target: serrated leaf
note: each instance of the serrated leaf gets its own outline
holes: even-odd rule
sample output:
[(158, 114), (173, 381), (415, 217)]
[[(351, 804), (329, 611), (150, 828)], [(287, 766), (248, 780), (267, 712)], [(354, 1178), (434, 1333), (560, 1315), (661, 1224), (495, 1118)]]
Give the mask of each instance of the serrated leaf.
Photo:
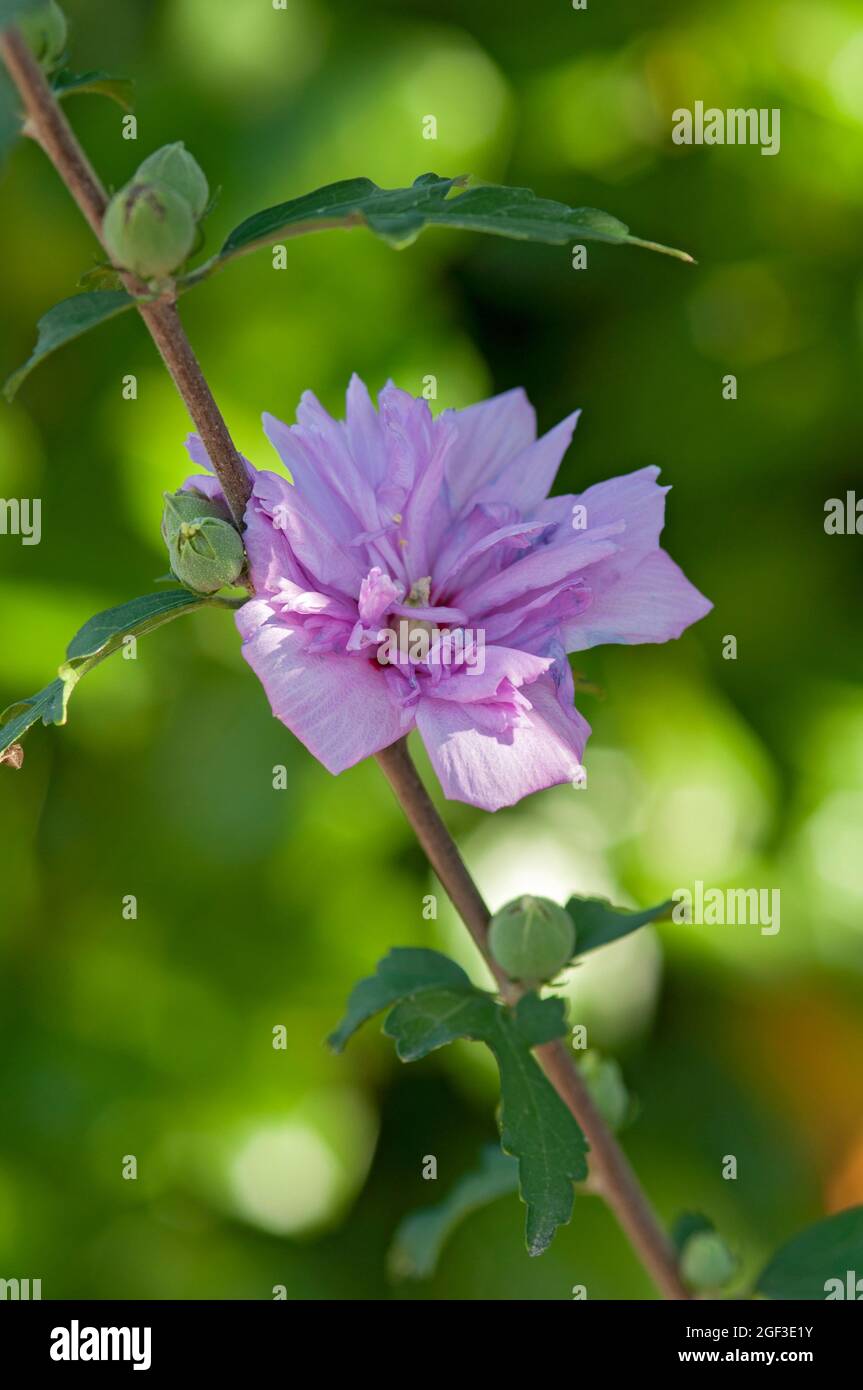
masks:
[(576, 947), (574, 955), (575, 960), (591, 951), (617, 940), (667, 914), (672, 905), (672, 899), (651, 908), (633, 911), (614, 907), (607, 899), (572, 896), (565, 906), (576, 927)]
[(0, 753), (16, 742), (26, 731), (40, 720), (45, 724), (65, 724), (68, 701), (80, 678), (118, 650), (127, 635), (143, 636), (172, 619), (205, 606), (237, 607), (242, 601), (194, 594), (186, 590), (172, 590), (138, 598), (100, 613), (85, 623), (71, 641), (57, 678), (36, 695), (15, 703), (0, 714)]
[(349, 998), (345, 1016), (327, 1042), (334, 1051), (342, 1051), (353, 1033), (374, 1015), (388, 1008), (397, 1001), (425, 990), (445, 987), (470, 991), (474, 988), (465, 972), (454, 962), (439, 952), (423, 948), (394, 948), (378, 964), (375, 975), (358, 982)]
[(79, 294), (59, 302), (46, 312), (38, 321), (36, 346), (26, 362), (8, 378), (3, 389), (7, 400), (11, 401), (26, 377), (34, 367), (59, 347), (83, 334), (99, 324), (117, 316), (133, 306), (135, 300), (124, 291), (111, 290)]
[(504, 1195), (517, 1193), (519, 1184), (518, 1162), (510, 1155), (505, 1153), (496, 1145), (488, 1145), (482, 1150), (479, 1168), (462, 1176), (443, 1200), (435, 1205), (410, 1214), (398, 1225), (388, 1256), (388, 1267), (393, 1276), (402, 1278), (427, 1279), (434, 1274), (444, 1245), (457, 1227), (467, 1216)]
[[(236, 257), (285, 238), (321, 230), (364, 225), (396, 248), (407, 246), (429, 225), (477, 231), (548, 244), (563, 244), (573, 240), (590, 240), (643, 246), (690, 262), (686, 253), (632, 236), (623, 221), (593, 208), (574, 208), (536, 195), (528, 189), (483, 184), (464, 190), (466, 177), (444, 178), (432, 173), (419, 176), (408, 188), (384, 189), (365, 178), (341, 181), (253, 214), (232, 231), (217, 254), (175, 281), (177, 294), (183, 294), (219, 270)], [(132, 307), (135, 299), (119, 289), (78, 294), (54, 306), (39, 320), (37, 344), (28, 361), (8, 379), (3, 390), (10, 401), (30, 371), (56, 348)], [(104, 90), (123, 81), (97, 72), (75, 77), (62, 73), (54, 90), (61, 96), (77, 91)], [(13, 112), (6, 136), (13, 141), (18, 131)], [(4, 128), (2, 96), (0, 92), (0, 153)], [(120, 99), (115, 89), (105, 93)]]
[(810, 1227), (787, 1242), (771, 1259), (757, 1280), (756, 1289), (768, 1299), (801, 1300), (824, 1300), (828, 1292), (826, 1286), (830, 1280), (840, 1280), (844, 1291), (849, 1271), (854, 1272), (855, 1292), (850, 1295), (856, 1298), (856, 1277), (863, 1277), (863, 1204), (840, 1212)]
[(685, 260), (692, 260), (686, 253), (630, 236), (628, 226), (611, 215), (592, 208), (571, 208), (557, 201), (541, 198), (528, 189), (483, 184), (458, 193), (466, 178), (451, 179), (430, 173), (420, 176), (409, 188), (383, 189), (366, 178), (345, 180), (266, 209), (248, 218), (231, 232), (208, 271), (234, 257), (288, 237), (314, 231), (364, 225), (395, 247), (406, 247), (428, 226), (446, 226), (550, 244), (563, 244), (575, 239), (644, 245)]
[(113, 100), (126, 111), (131, 111), (133, 106), (134, 83), (131, 79), (120, 77), (101, 71), (93, 71), (76, 75), (66, 69), (55, 76), (52, 82), (52, 88), (56, 97), (61, 100), (76, 94), (96, 94), (105, 96)]
[[(526, 1245), (531, 1256), (545, 1251), (557, 1228), (570, 1220), (574, 1198), (573, 1183), (587, 1177), (586, 1142), (581, 1130), (537, 1064), (516, 1014), (499, 1004), (493, 997), (474, 990), (472, 994), (450, 989), (431, 989), (397, 1004), (385, 1021), (384, 1032), (394, 1039), (398, 1055), (405, 1061), (415, 1060), (461, 1037), (483, 1042), (492, 1050), (498, 1065), (501, 1084), (500, 1128), (502, 1148), (518, 1159), (520, 1196), (526, 1207)], [(538, 1015), (535, 1009), (529, 1011), (529, 1023), (535, 1025)]]
[(0, 714), (0, 754), (15, 745), (32, 726), (40, 721), (46, 726), (53, 724), (63, 725), (66, 720), (66, 708), (75, 680), (58, 677), (37, 694), (12, 704)]

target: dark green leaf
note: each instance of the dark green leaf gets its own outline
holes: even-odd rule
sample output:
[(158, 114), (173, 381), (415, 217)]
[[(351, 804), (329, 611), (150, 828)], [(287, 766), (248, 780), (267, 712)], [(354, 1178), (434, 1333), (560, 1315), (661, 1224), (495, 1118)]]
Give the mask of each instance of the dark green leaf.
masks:
[(541, 998), (533, 991), (522, 996), (513, 1010), (514, 1019), (519, 1031), (530, 1047), (537, 1046), (550, 1041), (567, 1033), (566, 1006), (564, 1000), (558, 997)]
[[(856, 1279), (863, 1276), (863, 1206), (857, 1206), (840, 1212), (816, 1224), (794, 1237), (775, 1254), (757, 1280), (756, 1290), (769, 1299), (800, 1300), (822, 1300), (832, 1293), (834, 1297), (848, 1297), (847, 1278), (849, 1272), (853, 1272), (854, 1291), (849, 1296), (856, 1298)], [(840, 1285), (828, 1285), (830, 1280), (838, 1280)]]
[(69, 644), (66, 662), (60, 667), (58, 677), (36, 695), (9, 706), (0, 716), (0, 753), (17, 741), (35, 722), (65, 724), (68, 700), (78, 681), (93, 668), (118, 650), (127, 635), (143, 636), (174, 618), (206, 606), (237, 607), (241, 601), (210, 596), (206, 597), (175, 589), (135, 599), (96, 615), (82, 627)]
[(97, 654), (108, 655), (105, 649), (110, 646), (112, 651), (122, 644), (123, 637), (131, 633), (137, 636), (146, 634), (185, 611), (189, 611), (203, 607), (212, 600), (184, 589), (174, 589), (136, 598), (96, 615), (85, 623), (72, 639), (66, 653), (68, 662), (91, 658)]
[(627, 226), (611, 215), (591, 208), (570, 208), (564, 204), (540, 198), (529, 189), (482, 185), (452, 195), (466, 180), (424, 174), (410, 188), (384, 189), (364, 178), (341, 181), (252, 215), (232, 231), (209, 268), (213, 269), (230, 258), (294, 235), (331, 228), (364, 225), (396, 247), (409, 245), (425, 227), (435, 225), (486, 232), (512, 238), (556, 244), (580, 240), (592, 240), (643, 245), (689, 261), (687, 254), (630, 236)]
[[(497, 1060), (501, 1083), (501, 1145), (519, 1161), (520, 1195), (526, 1206), (526, 1245), (531, 1256), (545, 1251), (557, 1228), (570, 1220), (574, 1196), (572, 1184), (587, 1177), (586, 1142), (580, 1128), (536, 1063), (517, 1016), (484, 993), (447, 989), (432, 989), (400, 1002), (385, 1020), (384, 1032), (395, 1040), (398, 1056), (409, 1062), (461, 1037), (487, 1043)], [(536, 1029), (539, 1016), (535, 1006), (528, 1010), (529, 1029)], [(545, 1035), (551, 1015), (545, 1015), (541, 1032)]]
[(606, 899), (573, 897), (566, 903), (566, 908), (576, 927), (576, 959), (591, 951), (621, 938), (649, 923), (667, 914), (672, 906), (671, 899), (653, 908), (633, 911), (616, 908)]
[(388, 1267), (394, 1276), (403, 1278), (426, 1279), (434, 1274), (443, 1246), (456, 1228), (468, 1215), (504, 1195), (517, 1193), (519, 1184), (518, 1162), (495, 1145), (488, 1145), (482, 1151), (479, 1169), (462, 1176), (441, 1203), (408, 1215), (397, 1228), (388, 1258)]
[(69, 677), (58, 677), (36, 695), (17, 702), (0, 713), (0, 754), (17, 742), (30, 727), (41, 720), (44, 725), (54, 724), (63, 725), (66, 720), (66, 707), (71, 690), (76, 682), (76, 678), (72, 672)]
[(358, 982), (350, 995), (345, 1016), (328, 1040), (333, 1051), (342, 1051), (353, 1033), (369, 1019), (401, 999), (410, 997), (424, 990), (445, 987), (454, 990), (472, 991), (473, 987), (464, 971), (453, 961), (436, 951), (422, 948), (393, 948), (377, 966), (375, 975)]
[(77, 94), (98, 94), (103, 95), (115, 101), (126, 111), (131, 111), (133, 104), (134, 82), (130, 79), (115, 76), (102, 71), (94, 71), (76, 75), (67, 70), (63, 70), (53, 78), (52, 85), (55, 95), (60, 99)]
[(77, 295), (55, 304), (39, 321), (37, 327), (37, 344), (28, 360), (6, 380), (3, 392), (10, 402), (25, 378), (34, 367), (57, 348), (130, 308), (136, 302), (124, 291), (101, 291)]

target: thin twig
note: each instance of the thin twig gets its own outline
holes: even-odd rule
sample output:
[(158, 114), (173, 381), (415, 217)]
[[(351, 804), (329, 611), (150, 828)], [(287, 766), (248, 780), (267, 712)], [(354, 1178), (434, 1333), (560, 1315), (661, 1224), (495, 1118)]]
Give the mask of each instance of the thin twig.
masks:
[[(236, 524), (242, 529), (245, 509), (251, 489), (247, 473), (181, 323), (174, 302), (157, 301), (136, 304), (201, 437)], [(13, 26), (0, 33), (0, 53), (23, 101), (27, 116), (27, 130), (44, 149), (102, 246), (102, 221), (107, 204), (107, 193), (70, 126), (53, 92), (19, 32)], [(117, 266), (126, 289), (137, 299), (147, 292), (145, 285)]]
[[(592, 1183), (611, 1208), (641, 1260), (665, 1298), (681, 1300), (689, 1297), (678, 1275), (676, 1255), (628, 1161), (599, 1112), (572, 1057), (561, 1039), (535, 1048), (536, 1054), (547, 1076), (589, 1140)], [(376, 758), (403, 809), (433, 869), (464, 922), (487, 965), (493, 973), (504, 998), (513, 1003), (524, 992), (507, 979), (490, 954), (487, 937), (490, 914), (447, 829), (422, 782), (408, 752), (405, 738), (378, 753)]]

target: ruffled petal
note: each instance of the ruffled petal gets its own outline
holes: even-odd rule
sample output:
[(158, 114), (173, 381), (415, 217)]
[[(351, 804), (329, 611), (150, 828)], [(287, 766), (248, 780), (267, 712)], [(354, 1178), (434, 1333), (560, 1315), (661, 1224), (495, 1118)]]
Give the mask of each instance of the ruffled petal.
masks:
[(417, 706), (417, 725), (445, 795), (490, 811), (514, 804), (529, 794), (563, 782), (578, 782), (583, 776), (581, 760), (591, 727), (575, 710), (568, 714), (560, 706), (551, 677), (541, 677), (523, 692), (530, 704), (521, 721), (499, 737), (480, 728), (482, 705), (473, 706), (432, 698), (423, 698)]
[(412, 712), (397, 704), (377, 663), (362, 656), (310, 652), (305, 645), (302, 630), (285, 625), (265, 600), (252, 600), (240, 609), (235, 617), (243, 641), (242, 654), (263, 684), (273, 712), (330, 772), (337, 774), (392, 743), (408, 731), (413, 722)]

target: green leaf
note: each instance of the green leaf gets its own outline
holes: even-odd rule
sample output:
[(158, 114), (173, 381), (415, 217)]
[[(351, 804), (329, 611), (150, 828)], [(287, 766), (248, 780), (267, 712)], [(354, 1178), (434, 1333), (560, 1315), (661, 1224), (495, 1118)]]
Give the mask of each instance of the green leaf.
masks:
[(243, 601), (193, 594), (186, 590), (171, 590), (135, 599), (96, 615), (75, 634), (67, 649), (66, 660), (59, 670), (58, 677), (36, 695), (15, 703), (0, 714), (0, 753), (18, 741), (25, 732), (41, 719), (44, 725), (65, 723), (68, 702), (74, 688), (83, 676), (121, 647), (124, 636), (143, 636), (172, 619), (205, 606), (237, 607)]
[[(574, 1198), (573, 1183), (587, 1177), (586, 1144), (582, 1131), (533, 1058), (529, 1038), (536, 1029), (539, 1013), (535, 1006), (528, 1010), (528, 1036), (522, 1031), (526, 1021), (483, 992), (432, 988), (400, 1002), (387, 1017), (383, 1031), (395, 1041), (397, 1054), (405, 1061), (415, 1060), (461, 1037), (486, 1043), (497, 1060), (501, 1083), (500, 1140), (504, 1150), (518, 1159), (521, 1200), (526, 1204), (526, 1245), (531, 1256), (546, 1250), (557, 1228), (570, 1220)], [(551, 1015), (546, 1012), (540, 1032), (545, 1040)]]
[[(483, 185), (464, 190), (466, 176), (446, 179), (431, 173), (419, 176), (409, 188), (383, 189), (365, 178), (341, 181), (252, 215), (233, 230), (217, 254), (175, 281), (178, 294), (184, 293), (226, 265), (231, 259), (282, 239), (320, 230), (364, 225), (397, 249), (409, 245), (429, 225), (491, 233), (515, 239), (557, 244), (583, 239), (643, 246), (690, 262), (692, 258), (684, 252), (631, 236), (626, 225), (611, 215), (592, 208), (574, 208), (537, 196), (530, 189)], [(37, 345), (27, 362), (10, 377), (3, 388), (7, 399), (11, 401), (28, 373), (56, 348), (133, 306), (135, 300), (123, 290), (111, 289), (78, 294), (54, 306), (39, 320)], [(75, 76), (62, 72), (54, 88), (60, 97), (79, 91), (102, 91), (126, 104), (120, 86), (124, 81), (99, 72)], [(15, 139), (20, 125), (15, 108), (4, 117), (3, 96), (0, 90), (0, 158), (5, 129), (7, 142)]]
[(651, 908), (633, 911), (616, 908), (606, 899), (572, 896), (565, 905), (576, 927), (576, 941), (575, 960), (589, 952), (623, 937), (651, 922), (667, 914), (672, 905), (672, 899)]
[(184, 612), (199, 609), (212, 600), (184, 589), (173, 589), (136, 598), (98, 614), (86, 622), (71, 640), (67, 649), (67, 660), (71, 662), (89, 659), (97, 655), (106, 656), (119, 647), (124, 637), (130, 634), (145, 635)]
[(479, 1168), (461, 1177), (442, 1202), (406, 1216), (396, 1231), (388, 1256), (388, 1267), (393, 1276), (401, 1278), (428, 1279), (434, 1274), (444, 1245), (457, 1227), (467, 1216), (504, 1195), (518, 1192), (519, 1178), (517, 1161), (495, 1145), (488, 1145), (482, 1150)]
[(62, 345), (78, 337), (99, 324), (113, 318), (133, 306), (135, 300), (124, 291), (113, 290), (79, 294), (66, 299), (53, 306), (40, 319), (37, 326), (37, 344), (28, 360), (8, 378), (3, 389), (7, 400), (11, 401), (25, 378), (36, 365)]
[(526, 1239), (530, 1254), (539, 1254), (547, 1247), (557, 1227), (571, 1219), (574, 1183), (587, 1177), (586, 1142), (579, 1127), (533, 1058), (531, 1048), (565, 1032), (563, 1001), (526, 995), (512, 1011), (473, 985), (458, 965), (437, 952), (420, 948), (396, 948), (379, 964), (374, 976), (360, 982), (352, 991), (345, 1018), (329, 1039), (331, 1047), (340, 1051), (354, 1031), (373, 1015), (394, 1004), (384, 1023), (384, 1033), (395, 1041), (397, 1055), (404, 1061), (416, 1060), (462, 1037), (486, 1043), (495, 1055), (501, 1078), (501, 1143), (505, 1151), (519, 1159), (520, 1196), (527, 1206)]
[(285, 238), (319, 230), (364, 225), (395, 247), (408, 246), (426, 227), (436, 225), (552, 244), (563, 244), (575, 239), (642, 245), (688, 261), (692, 259), (686, 253), (630, 236), (627, 226), (609, 214), (590, 208), (574, 208), (537, 196), (529, 189), (482, 185), (451, 195), (466, 182), (465, 176), (451, 180), (431, 173), (420, 176), (410, 188), (382, 189), (367, 178), (344, 180), (252, 215), (231, 232), (217, 256), (206, 268), (206, 273), (234, 257)]
[(823, 1300), (830, 1291), (826, 1286), (830, 1280), (839, 1280), (844, 1292), (849, 1271), (854, 1271), (854, 1278), (863, 1277), (863, 1206), (857, 1206), (840, 1212), (810, 1227), (782, 1246), (769, 1262), (757, 1280), (756, 1289), (768, 1299)]
[(393, 948), (377, 966), (375, 975), (359, 982), (350, 995), (345, 1016), (328, 1040), (329, 1045), (335, 1052), (341, 1052), (354, 1032), (369, 1019), (401, 999), (413, 996), (424, 990), (448, 987), (453, 990), (473, 991), (470, 979), (457, 964), (437, 951), (421, 948)]
[(52, 85), (55, 96), (62, 100), (71, 95), (80, 94), (100, 94), (112, 99), (128, 112), (133, 108), (134, 83), (131, 79), (115, 76), (103, 71), (92, 71), (77, 75), (64, 69), (53, 78)]
[(520, 1034), (531, 1047), (541, 1045), (567, 1033), (566, 1006), (563, 999), (556, 996), (541, 998), (536, 992), (529, 992), (522, 996), (513, 1009), (513, 1018)]
[(54, 724), (63, 725), (66, 720), (66, 707), (71, 690), (76, 682), (75, 678), (58, 677), (36, 695), (17, 702), (0, 713), (0, 754), (19, 741), (31, 726), (40, 721), (45, 725)]

